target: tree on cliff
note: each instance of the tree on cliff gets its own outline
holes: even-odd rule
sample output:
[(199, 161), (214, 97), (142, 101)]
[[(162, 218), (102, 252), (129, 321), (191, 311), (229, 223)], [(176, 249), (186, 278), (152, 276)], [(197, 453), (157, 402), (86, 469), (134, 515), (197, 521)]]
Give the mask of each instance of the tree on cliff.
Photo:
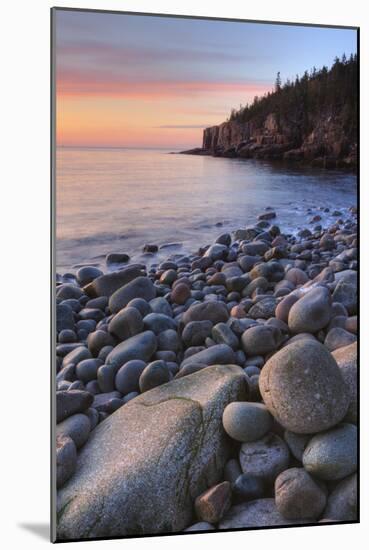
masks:
[(310, 72), (306, 71), (300, 78), (296, 76), (295, 82), (287, 81), (282, 85), (279, 71), (275, 83), (275, 91), (266, 94), (262, 97), (255, 97), (254, 102), (237, 110), (232, 110), (230, 120), (245, 122), (253, 121), (258, 125), (262, 125), (267, 115), (273, 113), (281, 120), (289, 121), (294, 124), (300, 133), (305, 135), (312, 131), (314, 124), (318, 116), (330, 116), (339, 118), (347, 137), (356, 139), (357, 127), (357, 55), (352, 55), (347, 59), (344, 53), (341, 59), (336, 57), (330, 70), (324, 66), (319, 70), (314, 67)]

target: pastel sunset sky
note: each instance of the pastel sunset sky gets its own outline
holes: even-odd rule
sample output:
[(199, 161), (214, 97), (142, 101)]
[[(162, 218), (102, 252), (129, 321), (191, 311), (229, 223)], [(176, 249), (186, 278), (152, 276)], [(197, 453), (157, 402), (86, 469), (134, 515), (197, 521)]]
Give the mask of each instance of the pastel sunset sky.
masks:
[(56, 10), (55, 15), (57, 118), (57, 145), (69, 146), (159, 147), (177, 149), (201, 146), (203, 128), (225, 121), (232, 109), (252, 101), (255, 95), (261, 95), (273, 88), (277, 71), (281, 72), (282, 82), (315, 66), (331, 65), (335, 55), (356, 53), (356, 34), (355, 30), (184, 19)]

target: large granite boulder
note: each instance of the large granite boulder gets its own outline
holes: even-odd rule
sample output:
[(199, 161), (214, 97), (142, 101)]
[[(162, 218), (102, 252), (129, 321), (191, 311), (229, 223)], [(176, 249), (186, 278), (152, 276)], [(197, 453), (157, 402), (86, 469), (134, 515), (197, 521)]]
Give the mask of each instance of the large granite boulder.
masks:
[(217, 365), (206, 368), (198, 372), (156, 388), (138, 397), (119, 409), (96, 428), (79, 455), (76, 473), (59, 492), (57, 536), (59, 540), (114, 536), (139, 535), (181, 531), (191, 524), (194, 500), (204, 491), (221, 480), (222, 472), (229, 455), (229, 441), (222, 427), (222, 414), (228, 402), (245, 399), (245, 377), (241, 368), (233, 365), (221, 366)]

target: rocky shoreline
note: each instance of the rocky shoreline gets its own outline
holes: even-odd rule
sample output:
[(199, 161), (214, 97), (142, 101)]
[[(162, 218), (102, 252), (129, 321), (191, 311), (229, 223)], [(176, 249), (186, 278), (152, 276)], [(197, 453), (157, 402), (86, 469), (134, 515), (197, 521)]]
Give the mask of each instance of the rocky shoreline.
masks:
[[(74, 274), (58, 275), (56, 291), (56, 386), (57, 540), (243, 528), (324, 522), (357, 521), (357, 209), (353, 207), (338, 212), (322, 208), (306, 212), (305, 228), (294, 235), (281, 234), (276, 211), (266, 207), (254, 225), (223, 234), (193, 255), (173, 255), (159, 265), (127, 264), (106, 274), (92, 266), (83, 266)], [(335, 224), (324, 224), (327, 214), (336, 218)], [(113, 263), (128, 261), (125, 253)]]

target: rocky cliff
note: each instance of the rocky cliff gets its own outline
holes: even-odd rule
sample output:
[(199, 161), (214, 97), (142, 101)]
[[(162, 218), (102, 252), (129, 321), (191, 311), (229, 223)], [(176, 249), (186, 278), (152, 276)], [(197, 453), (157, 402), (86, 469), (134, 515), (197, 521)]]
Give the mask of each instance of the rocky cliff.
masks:
[(348, 61), (344, 55), (341, 60), (336, 58), (331, 68), (323, 67), (319, 72), (315, 69), (292, 82), (288, 81), (282, 86), (278, 82), (275, 91), (255, 99), (253, 103), (232, 112), (228, 121), (204, 130), (202, 147), (185, 152), (195, 154), (205, 154), (217, 156), (270, 159), (308, 162), (315, 165), (329, 168), (356, 167), (357, 161), (357, 56), (351, 55)]

